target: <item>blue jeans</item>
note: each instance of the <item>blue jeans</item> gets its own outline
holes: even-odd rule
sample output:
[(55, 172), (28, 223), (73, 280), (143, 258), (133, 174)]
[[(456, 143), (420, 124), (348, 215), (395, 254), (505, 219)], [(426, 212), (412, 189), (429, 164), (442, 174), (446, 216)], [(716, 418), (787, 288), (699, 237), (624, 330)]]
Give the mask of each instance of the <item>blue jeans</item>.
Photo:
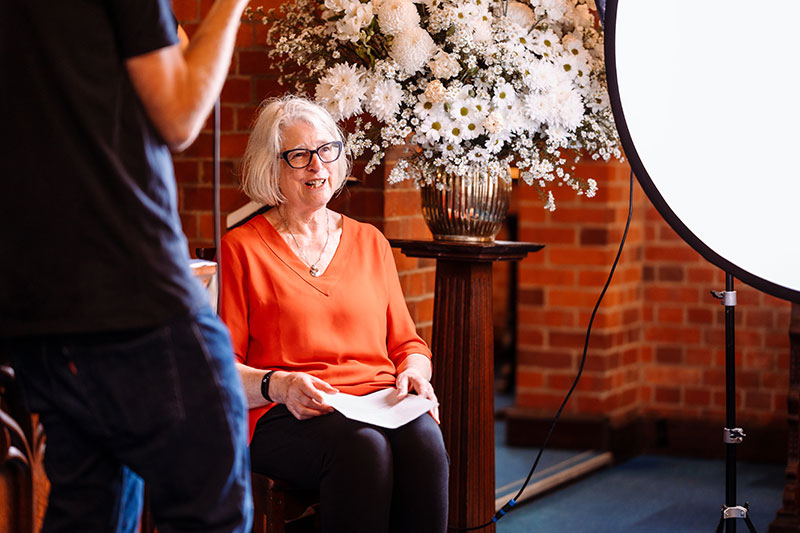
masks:
[(51, 487), (43, 531), (122, 532), (135, 531), (142, 506), (143, 481), (149, 488), (151, 510), (159, 532), (186, 531), (250, 532), (252, 515), (245, 398), (235, 364), (227, 331), (209, 308), (193, 316), (181, 317), (159, 327), (140, 331), (4, 339), (3, 348), (10, 355), (29, 409), (39, 414), (47, 439), (44, 463)]

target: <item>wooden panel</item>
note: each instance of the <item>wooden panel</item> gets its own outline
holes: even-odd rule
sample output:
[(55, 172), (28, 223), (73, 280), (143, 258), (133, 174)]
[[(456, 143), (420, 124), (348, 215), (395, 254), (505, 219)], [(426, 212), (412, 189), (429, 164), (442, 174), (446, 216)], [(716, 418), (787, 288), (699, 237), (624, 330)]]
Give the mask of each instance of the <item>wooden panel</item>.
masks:
[(800, 303), (792, 305), (790, 328), (789, 332), (791, 345), (790, 350), (790, 387), (787, 399), (788, 403), (788, 444), (786, 478), (783, 496), (783, 504), (777, 513), (775, 520), (769, 525), (769, 533), (779, 533), (800, 532), (800, 430), (799, 426), (800, 416)]

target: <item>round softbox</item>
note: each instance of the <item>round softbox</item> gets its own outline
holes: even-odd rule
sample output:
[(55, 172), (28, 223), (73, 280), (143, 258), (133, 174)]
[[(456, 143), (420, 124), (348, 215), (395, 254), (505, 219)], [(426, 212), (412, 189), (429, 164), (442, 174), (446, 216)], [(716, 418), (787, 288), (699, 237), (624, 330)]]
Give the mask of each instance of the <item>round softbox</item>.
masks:
[(667, 3), (636, 0), (608, 0), (604, 19), (606, 64), (611, 104), (625, 153), (644, 191), (669, 225), (709, 262), (755, 288), (784, 299), (800, 302), (800, 160), (800, 79), (797, 56), (799, 46), (794, 33), (785, 26), (766, 21), (800, 21), (800, 3), (793, 0), (731, 1), (673, 0)]

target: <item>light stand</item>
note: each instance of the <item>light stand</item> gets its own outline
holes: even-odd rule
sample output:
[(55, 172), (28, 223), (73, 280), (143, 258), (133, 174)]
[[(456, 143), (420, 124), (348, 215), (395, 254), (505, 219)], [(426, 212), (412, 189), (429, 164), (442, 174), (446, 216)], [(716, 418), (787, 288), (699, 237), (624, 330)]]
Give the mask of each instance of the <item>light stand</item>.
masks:
[(220, 220), (221, 216), (220, 209), (220, 111), (221, 103), (220, 98), (217, 98), (213, 111), (213, 221), (213, 230), (214, 248), (216, 252), (217, 273), (216, 276), (217, 281), (216, 312), (219, 312), (219, 307), (222, 295), (221, 270), (222, 266), (221, 235)]
[(725, 504), (722, 508), (722, 513), (715, 533), (722, 533), (724, 526), (727, 533), (736, 533), (736, 519), (742, 518), (751, 533), (757, 532), (748, 514), (748, 504), (739, 507), (736, 502), (736, 446), (742, 442), (745, 435), (742, 428), (736, 427), (735, 359), (735, 307), (737, 303), (737, 295), (734, 289), (734, 277), (726, 272), (726, 286), (725, 291), (711, 291), (712, 295), (721, 301), (725, 308), (725, 352), (726, 384), (726, 426), (723, 431), (723, 440), (726, 446), (725, 455), (726, 472), (725, 477)]

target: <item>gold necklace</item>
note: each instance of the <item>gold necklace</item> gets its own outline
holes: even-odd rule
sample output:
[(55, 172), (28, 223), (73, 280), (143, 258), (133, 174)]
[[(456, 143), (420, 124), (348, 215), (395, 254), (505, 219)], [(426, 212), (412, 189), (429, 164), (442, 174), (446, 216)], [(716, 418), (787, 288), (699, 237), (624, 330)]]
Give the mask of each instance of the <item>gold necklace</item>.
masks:
[(328, 245), (330, 234), (329, 213), (326, 207), (326, 239), (317, 261), (313, 263), (310, 262), (301, 246), (299, 244), (295, 236), (291, 230), (286, 219), (280, 209), (278, 207), (278, 212), (282, 222), (286, 228), (300, 253), (304, 262), (309, 266), (309, 274), (314, 277), (319, 277), (321, 274), (316, 265), (320, 262)]

